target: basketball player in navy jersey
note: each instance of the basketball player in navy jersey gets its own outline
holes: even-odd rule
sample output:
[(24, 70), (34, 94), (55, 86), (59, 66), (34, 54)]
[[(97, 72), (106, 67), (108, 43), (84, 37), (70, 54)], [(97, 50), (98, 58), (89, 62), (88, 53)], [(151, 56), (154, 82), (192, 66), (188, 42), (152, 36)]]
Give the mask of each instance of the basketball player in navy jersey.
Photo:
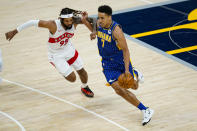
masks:
[[(120, 86), (117, 81), (119, 76), (123, 73), (128, 74), (130, 74), (134, 77), (135, 81), (136, 90), (138, 87), (138, 82), (142, 82), (143, 80), (143, 75), (138, 71), (132, 67), (130, 60), (130, 55), (126, 41), (122, 30), (119, 24), (112, 20), (112, 8), (106, 5), (103, 5), (98, 8), (98, 17), (96, 29), (92, 27), (92, 29), (93, 33), (89, 36), (91, 36), (91, 39), (95, 39), (97, 34), (97, 41), (98, 39), (97, 46), (98, 44), (99, 53), (102, 58), (102, 62), (103, 72), (105, 76), (107, 81), (115, 91), (115, 92), (127, 101), (141, 110), (143, 114), (143, 118), (142, 125), (146, 125), (151, 119), (152, 116), (154, 112), (153, 110), (143, 105), (136, 97), (132, 92), (126, 89), (120, 87)], [(136, 75), (137, 78), (135, 78)]]

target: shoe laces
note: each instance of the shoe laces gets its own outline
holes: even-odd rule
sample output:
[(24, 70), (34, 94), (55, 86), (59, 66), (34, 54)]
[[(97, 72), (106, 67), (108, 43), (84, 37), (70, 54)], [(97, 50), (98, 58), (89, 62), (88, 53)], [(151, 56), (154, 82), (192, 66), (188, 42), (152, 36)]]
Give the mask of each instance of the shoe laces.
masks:
[(145, 119), (148, 118), (149, 114), (150, 116), (150, 111), (147, 107), (146, 111), (145, 109), (143, 115), (144, 113), (144, 117)]

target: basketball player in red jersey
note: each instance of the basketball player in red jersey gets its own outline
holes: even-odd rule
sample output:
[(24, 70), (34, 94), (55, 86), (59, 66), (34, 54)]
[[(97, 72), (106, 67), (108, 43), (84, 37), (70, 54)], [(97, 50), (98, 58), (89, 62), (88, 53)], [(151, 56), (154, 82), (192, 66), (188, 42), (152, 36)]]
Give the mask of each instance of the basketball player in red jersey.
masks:
[[(87, 84), (88, 80), (88, 76), (86, 71), (83, 67), (83, 62), (77, 51), (73, 46), (70, 40), (74, 35), (74, 31), (76, 28), (78, 24), (83, 24), (87, 26), (88, 27), (87, 23), (84, 19), (87, 13), (85, 12), (77, 11), (69, 8), (65, 8), (63, 9), (62, 9), (58, 20), (51, 20), (47, 21), (43, 20), (31, 20), (19, 26), (15, 29), (11, 31), (6, 33), (6, 39), (10, 41), (16, 34), (25, 29), (32, 26), (39, 27), (47, 28), (49, 30), (48, 51), (48, 57), (51, 64), (56, 67), (60, 74), (64, 76), (66, 80), (70, 81), (71, 82), (75, 82), (76, 78), (76, 76), (72, 68), (74, 68), (77, 72), (79, 76), (82, 83), (81, 90), (84, 95), (88, 97), (92, 97), (95, 95), (94, 94), (90, 89)], [(82, 14), (82, 18), (81, 19), (78, 14)]]

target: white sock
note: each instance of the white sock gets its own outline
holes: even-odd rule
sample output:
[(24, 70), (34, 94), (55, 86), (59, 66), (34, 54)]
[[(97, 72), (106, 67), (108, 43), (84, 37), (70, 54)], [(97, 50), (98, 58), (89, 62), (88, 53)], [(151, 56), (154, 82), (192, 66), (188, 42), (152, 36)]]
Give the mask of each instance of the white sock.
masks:
[(85, 83), (82, 83), (81, 88), (85, 88), (87, 85), (87, 83), (83, 84)]

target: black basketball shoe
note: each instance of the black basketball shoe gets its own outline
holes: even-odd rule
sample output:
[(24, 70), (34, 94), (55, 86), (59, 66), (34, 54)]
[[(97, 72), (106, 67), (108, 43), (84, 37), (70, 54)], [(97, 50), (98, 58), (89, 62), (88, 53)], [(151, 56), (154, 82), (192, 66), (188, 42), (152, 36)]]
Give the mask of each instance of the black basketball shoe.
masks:
[(89, 97), (93, 97), (94, 95), (94, 94), (87, 85), (85, 88), (81, 88), (82, 93), (86, 96)]

